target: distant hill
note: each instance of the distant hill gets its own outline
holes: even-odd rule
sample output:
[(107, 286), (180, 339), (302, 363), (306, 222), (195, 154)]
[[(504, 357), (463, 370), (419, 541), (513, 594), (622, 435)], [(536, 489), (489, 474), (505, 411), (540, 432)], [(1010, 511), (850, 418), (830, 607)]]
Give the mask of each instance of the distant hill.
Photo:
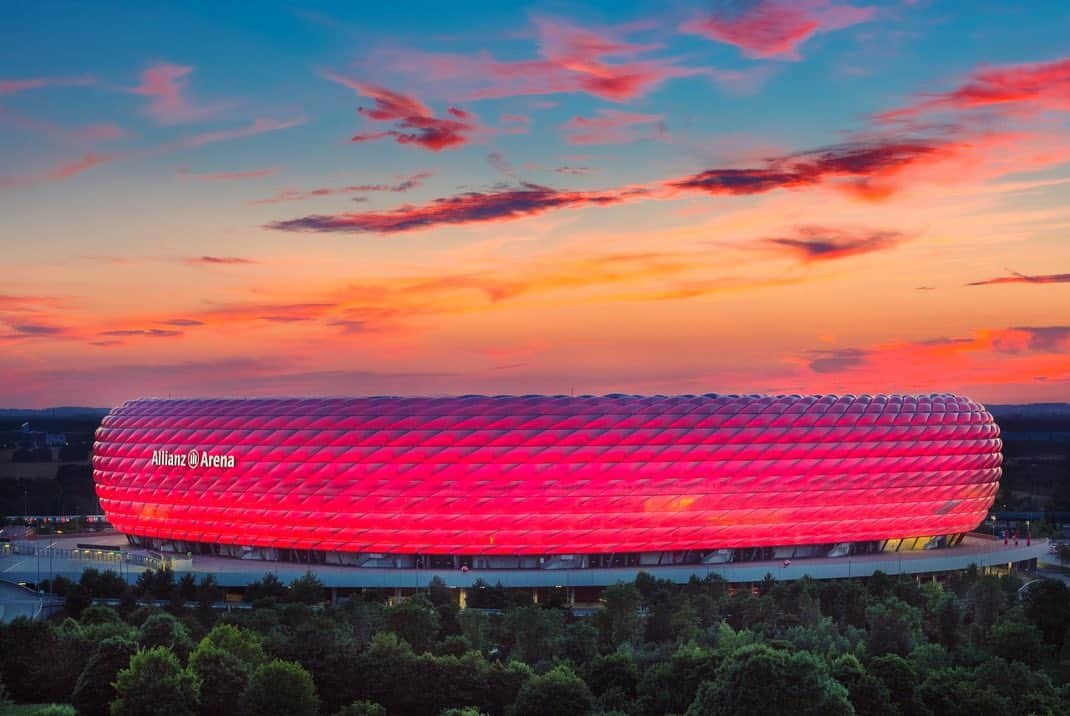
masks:
[(997, 418), (1014, 416), (1027, 417), (1070, 417), (1070, 403), (1035, 403), (1031, 404), (986, 404), (986, 408)]
[(6, 409), (0, 408), (0, 418), (60, 418), (83, 417), (102, 417), (108, 413), (110, 409), (104, 408), (85, 407), (77, 406), (60, 406), (46, 409)]

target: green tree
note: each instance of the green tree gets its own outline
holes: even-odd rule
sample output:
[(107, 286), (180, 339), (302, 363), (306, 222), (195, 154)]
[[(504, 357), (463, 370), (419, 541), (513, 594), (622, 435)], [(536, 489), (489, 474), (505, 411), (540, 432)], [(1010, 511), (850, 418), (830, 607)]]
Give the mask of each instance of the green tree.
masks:
[(254, 671), (241, 697), (242, 709), (246, 716), (316, 716), (319, 703), (313, 679), (307, 670), (299, 664), (276, 659), (260, 666)]
[(92, 596), (89, 590), (81, 584), (76, 584), (68, 590), (64, 600), (64, 611), (70, 616), (75, 619), (80, 618), (84, 610), (92, 605)]
[(1036, 714), (1059, 714), (1068, 712), (1065, 694), (1056, 689), (1047, 673), (1021, 662), (1010, 662), (998, 657), (987, 659), (976, 668), (974, 674), (974, 683), (992, 690), (1010, 703), (1017, 713)]
[(324, 585), (310, 569), (301, 577), (294, 580), (290, 585), (289, 590), (286, 596), (289, 601), (307, 604), (317, 604), (324, 601)]
[(529, 664), (552, 659), (554, 647), (561, 637), (563, 620), (561, 611), (554, 609), (546, 609), (536, 606), (526, 606), (507, 609), (504, 614), (503, 629), (512, 639), (511, 658), (517, 659)]
[(70, 701), (82, 716), (106, 716), (109, 712), (109, 706), (118, 694), (113, 685), (120, 670), (128, 666), (132, 657), (137, 651), (137, 644), (132, 641), (116, 637), (111, 637), (99, 642), (78, 678)]
[(901, 714), (910, 714), (916, 711), (916, 703), (917, 673), (912, 664), (902, 657), (896, 654), (887, 654), (871, 658), (866, 664), (867, 670), (882, 682), (888, 690), (892, 702)]
[(265, 599), (269, 599), (282, 600), (286, 595), (286, 586), (278, 578), (275, 574), (270, 572), (265, 574), (261, 580), (254, 581), (247, 586), (243, 598), (245, 602), (254, 602)]
[(202, 608), (210, 608), (213, 603), (223, 601), (225, 594), (222, 588), (220, 588), (216, 579), (213, 575), (209, 574), (203, 576), (196, 589), (196, 600)]
[(830, 670), (833, 677), (847, 689), (849, 699), (856, 712), (868, 716), (894, 716), (895, 712), (888, 689), (883, 682), (871, 675), (853, 654), (844, 654), (832, 661)]
[(613, 651), (626, 642), (637, 643), (640, 624), (639, 609), (641, 602), (641, 594), (634, 584), (620, 582), (605, 588), (602, 595), (604, 607), (598, 614), (602, 642)]
[(565, 666), (558, 666), (545, 674), (531, 678), (520, 689), (513, 707), (513, 716), (585, 716), (590, 713), (593, 707), (593, 699), (589, 688), (572, 670)]
[(173, 652), (183, 661), (187, 658), (193, 646), (189, 631), (183, 623), (168, 612), (154, 614), (148, 618), (140, 628), (139, 641), (142, 648), (149, 649), (159, 646), (165, 646)]
[(436, 607), (452, 604), (452, 600), (450, 591), (444, 580), (440, 577), (436, 575), (428, 582), (428, 598), (432, 605)]
[(716, 678), (700, 687), (694, 701), (687, 712), (688, 716), (703, 716), (709, 714), (764, 714), (775, 716), (850, 714), (854, 713), (845, 687), (831, 677), (824, 661), (808, 652), (789, 653), (760, 644), (745, 646), (727, 657), (718, 668)]
[(637, 690), (639, 679), (639, 671), (634, 657), (631, 652), (621, 651), (605, 656), (599, 656), (584, 665), (581, 672), (584, 680), (596, 696), (601, 696), (611, 689), (617, 689), (626, 697), (633, 698)]
[(562, 643), (563, 657), (577, 664), (587, 663), (598, 654), (599, 629), (592, 623), (594, 619), (579, 619), (568, 624), (565, 628)]
[(397, 605), (384, 609), (383, 614), (385, 628), (410, 644), (416, 653), (427, 651), (435, 640), (439, 626), (438, 614), (423, 597), (414, 597)]
[(360, 700), (352, 703), (335, 712), (334, 716), (387, 716), (387, 712), (385, 708), (377, 703), (366, 700)]
[(189, 667), (199, 678), (203, 695), (201, 711), (202, 716), (232, 716), (240, 711), (241, 697), (249, 681), (251, 670), (251, 666), (232, 653), (214, 645), (205, 638), (192, 653), (189, 660)]
[(163, 713), (173, 716), (192, 716), (198, 712), (200, 693), (200, 685), (196, 676), (188, 669), (182, 667), (177, 657), (167, 647), (159, 646), (135, 654), (131, 659), (128, 667), (118, 672), (115, 687), (118, 697), (111, 705), (111, 716), (154, 716)]
[(1044, 579), (1030, 584), (1024, 591), (1024, 599), (1025, 613), (1029, 620), (1039, 628), (1046, 643), (1051, 645), (1056, 649), (1061, 649), (1063, 638), (1070, 626), (1070, 590), (1063, 582), (1050, 579)]
[(919, 687), (918, 694), (920, 700), (930, 712), (942, 716), (975, 716), (979, 714), (993, 714), (1010, 716), (1013, 712), (1009, 701), (984, 684), (979, 684), (975, 681), (971, 672), (961, 667), (940, 669), (929, 675)]
[(998, 579), (993, 576), (980, 576), (969, 589), (967, 600), (968, 611), (975, 643), (982, 643), (987, 636), (988, 632), (998, 619), (1006, 607), (1006, 599)]
[(686, 597), (682, 599), (670, 618), (670, 629), (674, 640), (681, 644), (696, 640), (701, 630), (701, 622), (699, 614), (691, 598)]
[[(637, 703), (641, 712), (649, 714), (682, 713), (689, 707), (702, 683), (713, 679), (720, 661), (714, 651), (692, 644), (679, 646), (668, 660), (656, 663), (646, 670), (639, 682)], [(735, 636), (735, 632), (725, 625), (728, 632)], [(750, 632), (742, 632), (745, 636)]]
[(869, 654), (878, 655), (893, 653), (903, 656), (908, 655), (921, 638), (921, 624), (922, 620), (920, 611), (895, 597), (887, 597), (882, 601), (872, 605), (865, 610), (868, 628), (868, 644)]
[(197, 581), (194, 573), (185, 573), (178, 581), (176, 585), (177, 595), (177, 601), (182, 603), (195, 601), (197, 597)]
[(990, 653), (1008, 661), (1019, 661), (1034, 667), (1039, 665), (1049, 649), (1043, 642), (1043, 636), (1038, 628), (1019, 615), (1015, 615), (1017, 609), (1009, 612), (991, 628), (988, 637), (987, 646)]
[(214, 626), (204, 638), (199, 646), (206, 644), (227, 651), (252, 668), (258, 666), (267, 660), (261, 638), (257, 633), (231, 624), (219, 623)]

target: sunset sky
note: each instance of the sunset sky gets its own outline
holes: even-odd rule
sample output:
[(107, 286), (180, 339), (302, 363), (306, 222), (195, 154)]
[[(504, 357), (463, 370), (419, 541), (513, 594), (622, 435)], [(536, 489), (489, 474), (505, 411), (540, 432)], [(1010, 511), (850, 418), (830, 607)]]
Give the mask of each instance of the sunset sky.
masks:
[(0, 407), (110, 406), (134, 397), (506, 393), (852, 393), (953, 391), (992, 403), (1070, 400), (1070, 9), (1064, 2), (688, 2), (632, 4), (380, 3), (11, 3), (4, 8), (0, 39)]

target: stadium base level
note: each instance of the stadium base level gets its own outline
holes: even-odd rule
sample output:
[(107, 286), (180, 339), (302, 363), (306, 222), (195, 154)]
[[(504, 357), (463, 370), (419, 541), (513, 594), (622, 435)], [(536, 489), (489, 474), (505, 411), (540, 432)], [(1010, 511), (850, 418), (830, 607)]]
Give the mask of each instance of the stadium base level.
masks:
[(705, 550), (634, 552), (601, 554), (525, 555), (375, 554), (283, 548), (258, 548), (195, 542), (176, 541), (127, 535), (132, 545), (166, 553), (225, 557), (246, 560), (378, 569), (574, 570), (613, 568), (649, 568), (694, 565), (712, 565), (782, 560), (828, 559), (864, 555), (950, 548), (962, 543), (964, 534), (828, 544)]

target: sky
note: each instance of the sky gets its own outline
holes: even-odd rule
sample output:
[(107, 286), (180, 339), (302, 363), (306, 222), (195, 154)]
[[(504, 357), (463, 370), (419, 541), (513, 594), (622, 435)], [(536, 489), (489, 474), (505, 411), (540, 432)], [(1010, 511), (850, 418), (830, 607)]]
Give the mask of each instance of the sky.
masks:
[(1063, 2), (844, 2), (834, 0), (547, 3), (14, 3), (0, 13), (0, 407), (112, 406), (135, 397), (326, 395), (957, 392), (990, 403), (1070, 401), (1070, 6)]

